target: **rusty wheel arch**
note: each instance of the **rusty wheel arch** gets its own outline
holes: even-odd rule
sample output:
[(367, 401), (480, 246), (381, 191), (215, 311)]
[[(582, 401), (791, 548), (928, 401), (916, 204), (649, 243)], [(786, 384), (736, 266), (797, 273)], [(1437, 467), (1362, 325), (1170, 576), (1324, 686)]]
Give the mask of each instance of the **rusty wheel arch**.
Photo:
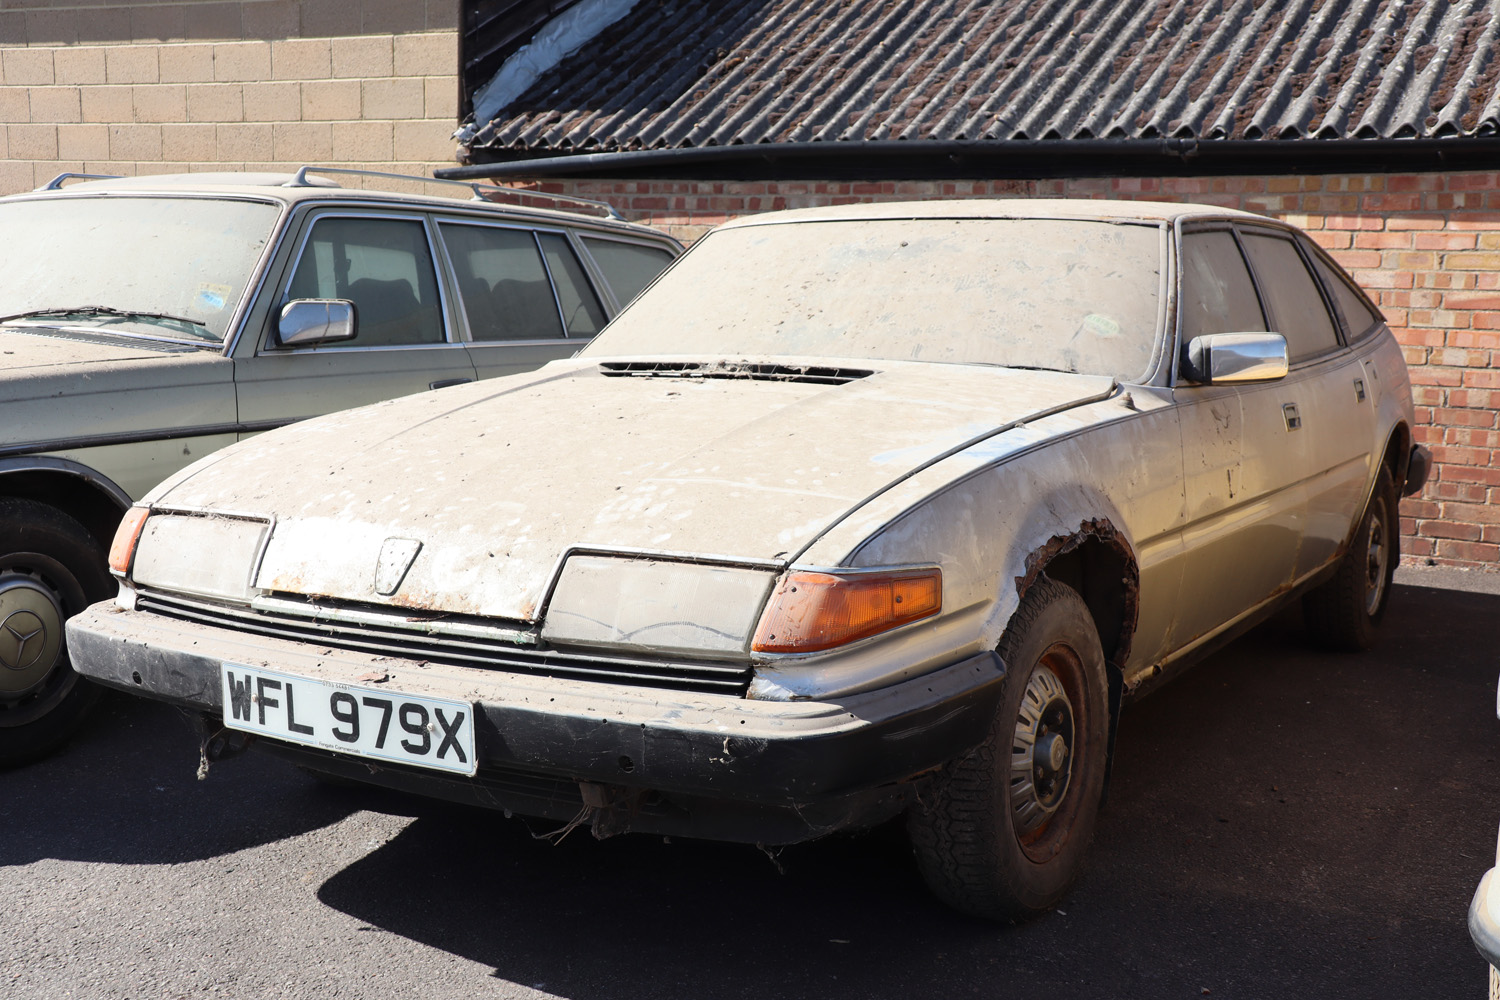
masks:
[(1076, 532), (1056, 535), (1026, 556), (1024, 574), (1015, 578), (1017, 600), (1021, 600), (1042, 575), (1071, 587), (1081, 595), (1093, 618), (1107, 660), (1117, 671), (1129, 656), (1139, 611), (1139, 567), (1133, 552), (1112, 521), (1102, 517), (1083, 521)]

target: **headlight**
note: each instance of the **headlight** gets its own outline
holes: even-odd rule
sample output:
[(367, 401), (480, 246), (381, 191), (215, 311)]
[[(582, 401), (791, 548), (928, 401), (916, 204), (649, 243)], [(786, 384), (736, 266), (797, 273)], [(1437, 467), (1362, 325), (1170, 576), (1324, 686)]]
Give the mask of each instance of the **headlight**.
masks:
[[(242, 601), (249, 598), (253, 572), (269, 528), (269, 521), (235, 515), (161, 512), (142, 509), (141, 522), (132, 529), (137, 536), (132, 566), (128, 543), (123, 542), (130, 516), (117, 534), (115, 544), (122, 552), (122, 562), (133, 582), (148, 588)], [(116, 569), (113, 549), (110, 566)]]
[(773, 571), (750, 567), (715, 565), (646, 558), (574, 554), (567, 559), (546, 611), (541, 637), (550, 642), (632, 647), (654, 651), (731, 654), (745, 654), (760, 608), (775, 577)]
[(915, 569), (831, 572), (792, 571), (785, 574), (761, 617), (752, 648), (756, 652), (785, 653), (813, 652), (832, 648), (937, 614), (942, 606), (941, 570), (932, 567)]

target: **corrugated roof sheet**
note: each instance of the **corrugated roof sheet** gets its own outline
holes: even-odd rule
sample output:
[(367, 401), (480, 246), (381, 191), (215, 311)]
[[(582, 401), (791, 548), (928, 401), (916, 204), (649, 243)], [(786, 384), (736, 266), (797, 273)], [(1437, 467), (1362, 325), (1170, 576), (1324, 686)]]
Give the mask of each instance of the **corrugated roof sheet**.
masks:
[(1500, 133), (1500, 14), (1493, 0), (824, 0), (643, 0), (632, 13), (566, 61), (477, 132), (472, 146), (550, 154), (781, 142), (865, 140), (1024, 140), (1176, 137), (1218, 139), (1467, 137)]

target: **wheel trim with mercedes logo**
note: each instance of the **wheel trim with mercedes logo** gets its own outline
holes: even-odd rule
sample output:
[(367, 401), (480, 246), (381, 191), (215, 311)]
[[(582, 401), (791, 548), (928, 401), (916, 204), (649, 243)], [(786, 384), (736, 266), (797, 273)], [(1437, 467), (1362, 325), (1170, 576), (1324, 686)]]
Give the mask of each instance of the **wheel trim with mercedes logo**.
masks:
[(41, 685), (56, 664), (61, 653), (64, 616), (56, 598), (42, 581), (30, 575), (12, 571), (0, 574), (0, 697), (13, 698), (26, 694)]

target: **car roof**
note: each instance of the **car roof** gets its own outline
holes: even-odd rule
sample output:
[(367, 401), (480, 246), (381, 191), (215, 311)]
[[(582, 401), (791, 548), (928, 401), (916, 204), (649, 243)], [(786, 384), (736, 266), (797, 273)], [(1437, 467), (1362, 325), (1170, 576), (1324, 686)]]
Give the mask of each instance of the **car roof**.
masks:
[(1232, 217), (1265, 221), (1264, 217), (1239, 210), (1198, 204), (1096, 199), (965, 199), (857, 204), (789, 210), (762, 214), (729, 222), (723, 228), (805, 222), (910, 219), (1081, 219), (1117, 221), (1168, 222), (1184, 219)]
[[(451, 196), (381, 188), (346, 187), (312, 167), (294, 173), (268, 172), (208, 172), (112, 177), (63, 174), (46, 187), (10, 197), (15, 198), (57, 197), (121, 193), (240, 197), (251, 195), (291, 204), (307, 201), (323, 201), (388, 203), (396, 201), (404, 205), (418, 205), (433, 210), (480, 210), (500, 212), (558, 224), (598, 226), (636, 234), (648, 232), (669, 240), (666, 233), (620, 219), (585, 213), (521, 205), (473, 196), (480, 190), (510, 190), (489, 185), (463, 183), (458, 187), (438, 179), (337, 168), (329, 174), (366, 175), (394, 185), (424, 183), (455, 191)], [(518, 195), (548, 199), (554, 197), (551, 193), (518, 190)], [(602, 209), (614, 210), (604, 202), (592, 202)], [(63, 187), (61, 181), (79, 178)]]

